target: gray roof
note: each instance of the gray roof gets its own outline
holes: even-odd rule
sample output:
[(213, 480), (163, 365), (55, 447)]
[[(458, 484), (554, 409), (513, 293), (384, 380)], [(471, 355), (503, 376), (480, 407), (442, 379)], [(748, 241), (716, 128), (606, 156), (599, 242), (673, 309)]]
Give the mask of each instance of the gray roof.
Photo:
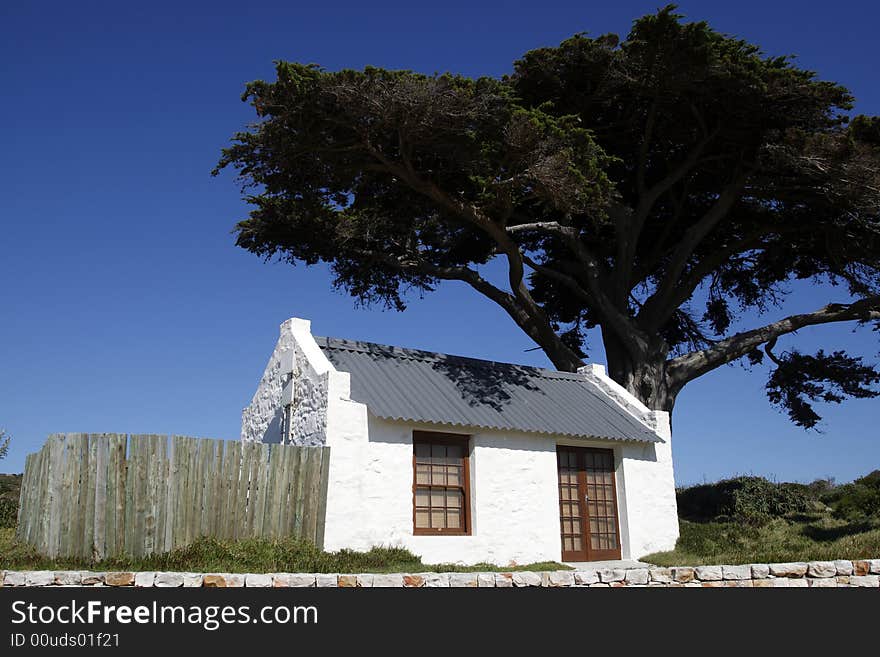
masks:
[(615, 440), (662, 441), (656, 434), (616, 404), (597, 386), (581, 375), (513, 364), (495, 362), (362, 342), (316, 337), (317, 343), (336, 369), (351, 373), (351, 398), (365, 404), (373, 414), (386, 419), (579, 437), (595, 437)]

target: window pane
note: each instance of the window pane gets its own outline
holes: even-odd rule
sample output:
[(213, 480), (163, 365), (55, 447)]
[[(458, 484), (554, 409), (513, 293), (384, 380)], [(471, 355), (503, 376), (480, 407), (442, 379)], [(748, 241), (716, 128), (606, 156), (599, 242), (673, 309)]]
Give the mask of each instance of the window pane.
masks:
[(441, 459), (445, 457), (446, 453), (446, 448), (443, 444), (431, 444), (431, 457), (434, 459)]
[(449, 466), (446, 468), (447, 478), (447, 485), (456, 486), (461, 485), (460, 477), (459, 472), (459, 467), (455, 466)]
[(461, 491), (448, 491), (446, 497), (446, 506), (452, 508), (459, 508), (463, 507), (462, 500), (463, 495), (462, 495)]
[(458, 529), (462, 528), (461, 521), (461, 516), (458, 510), (453, 509), (447, 511), (447, 528), (452, 529)]
[(417, 508), (415, 518), (416, 516), (416, 528), (426, 528), (430, 527), (429, 520), (429, 512), (426, 510), (418, 510)]
[(445, 466), (432, 466), (432, 478), (431, 483), (434, 485), (446, 485)]
[(433, 509), (431, 511), (431, 528), (445, 528), (445, 511), (442, 509), (439, 510)]
[(417, 488), (415, 495), (415, 502), (416, 506), (423, 507), (429, 506), (429, 489), (425, 488)]
[(430, 466), (426, 465), (416, 465), (416, 484), (430, 484)]
[(462, 449), (460, 445), (448, 445), (446, 454), (449, 463), (457, 463), (461, 459), (462, 455)]
[(431, 490), (431, 507), (437, 508), (439, 507), (441, 508), (445, 506), (445, 489), (438, 489), (436, 488)]
[(425, 460), (430, 457), (431, 451), (430, 445), (426, 443), (415, 443), (415, 454), (418, 460)]

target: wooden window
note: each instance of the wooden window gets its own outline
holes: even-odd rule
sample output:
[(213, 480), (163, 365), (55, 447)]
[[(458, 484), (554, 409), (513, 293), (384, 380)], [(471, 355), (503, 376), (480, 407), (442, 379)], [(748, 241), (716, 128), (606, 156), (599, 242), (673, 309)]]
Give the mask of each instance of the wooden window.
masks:
[(469, 446), (469, 438), (460, 435), (426, 432), (413, 432), (413, 523), (414, 535), (470, 535)]

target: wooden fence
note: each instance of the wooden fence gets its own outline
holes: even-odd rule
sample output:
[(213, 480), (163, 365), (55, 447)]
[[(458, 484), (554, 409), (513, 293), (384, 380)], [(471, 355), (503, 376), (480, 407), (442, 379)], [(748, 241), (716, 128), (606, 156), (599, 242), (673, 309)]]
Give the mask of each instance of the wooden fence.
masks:
[(164, 552), (188, 544), (201, 535), (225, 539), (292, 536), (307, 539), (322, 547), (323, 541), (330, 448), (272, 445), (171, 436), (145, 435), (71, 433), (51, 435), (41, 450), (26, 457), (16, 537), (51, 557), (103, 558), (124, 554), (139, 556)]

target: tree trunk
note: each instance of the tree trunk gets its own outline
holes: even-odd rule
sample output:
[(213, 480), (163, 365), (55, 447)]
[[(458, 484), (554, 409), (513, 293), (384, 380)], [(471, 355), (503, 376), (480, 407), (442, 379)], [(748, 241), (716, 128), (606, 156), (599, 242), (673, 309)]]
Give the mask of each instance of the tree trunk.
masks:
[(611, 331), (603, 331), (603, 341), (605, 349), (609, 376), (646, 405), (650, 409), (672, 412), (678, 391), (670, 388), (667, 372), (667, 364), (668, 348), (662, 340), (652, 341), (644, 353), (632, 354)]

